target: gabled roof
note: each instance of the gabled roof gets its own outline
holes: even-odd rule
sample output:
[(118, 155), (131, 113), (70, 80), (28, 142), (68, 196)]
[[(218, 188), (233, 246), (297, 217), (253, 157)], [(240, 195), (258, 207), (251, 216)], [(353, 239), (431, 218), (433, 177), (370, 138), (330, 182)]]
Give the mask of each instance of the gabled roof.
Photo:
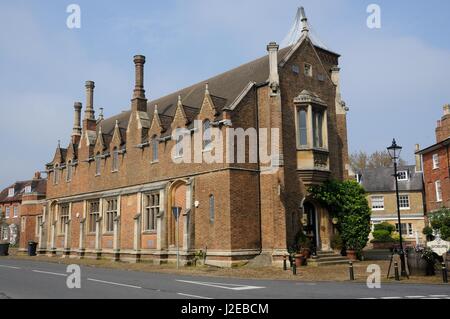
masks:
[[(11, 185), (0, 192), (0, 203), (15, 202), (21, 201), (26, 187), (31, 186), (31, 193), (37, 193), (42, 195), (46, 195), (46, 187), (47, 179), (35, 179), (27, 181), (19, 181)], [(9, 189), (14, 187), (15, 193), (13, 197), (8, 197)]]
[(450, 137), (438, 143), (436, 143), (428, 147), (417, 152), (415, 153), (421, 155), (422, 155), (426, 154), (430, 152), (436, 151), (436, 150), (441, 148), (441, 147), (450, 145)]
[[(199, 112), (205, 95), (205, 84), (208, 83), (211, 97), (215, 105), (219, 112), (230, 106), (247, 86), (249, 82), (262, 83), (266, 82), (269, 77), (269, 59), (267, 54), (265, 56), (226, 72), (206, 80), (172, 93), (166, 96), (148, 102), (147, 107), (147, 111), (151, 121), (153, 117), (155, 105), (158, 105), (159, 116), (161, 117), (161, 121), (165, 123), (164, 117), (169, 118), (173, 118), (177, 106), (178, 96), (181, 96), (183, 105), (193, 109), (198, 109), (197, 113)], [(102, 123), (104, 133), (109, 133), (114, 129), (115, 121), (119, 119), (121, 127), (126, 127), (128, 122), (131, 111), (125, 111), (113, 117), (104, 120)], [(291, 47), (287, 47), (279, 51), (278, 55), (280, 60), (287, 54)], [(191, 110), (191, 117), (195, 110)]]
[[(360, 171), (361, 176), (361, 184), (367, 192), (395, 192), (395, 180), (393, 176), (394, 172), (392, 167), (381, 167), (379, 168), (371, 168)], [(410, 165), (408, 166), (403, 166), (398, 168), (398, 171), (408, 171), (409, 179), (406, 181), (398, 181), (399, 191), (423, 191), (423, 172), (415, 172), (415, 166)]]

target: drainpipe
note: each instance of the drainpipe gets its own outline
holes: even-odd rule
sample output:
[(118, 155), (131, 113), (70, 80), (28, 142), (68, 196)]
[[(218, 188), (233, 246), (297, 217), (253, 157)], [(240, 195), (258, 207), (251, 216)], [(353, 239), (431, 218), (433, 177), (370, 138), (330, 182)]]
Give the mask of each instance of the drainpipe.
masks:
[(261, 175), (260, 154), (260, 138), (259, 129), (260, 125), (259, 120), (259, 112), (258, 91), (258, 87), (259, 86), (255, 85), (253, 91), (254, 89), (256, 104), (256, 123), (257, 129), (256, 127), (257, 137), (257, 160), (258, 182), (258, 197), (259, 219), (259, 223), (260, 231), (259, 235), (260, 239), (260, 255), (262, 252), (262, 220), (261, 199)]

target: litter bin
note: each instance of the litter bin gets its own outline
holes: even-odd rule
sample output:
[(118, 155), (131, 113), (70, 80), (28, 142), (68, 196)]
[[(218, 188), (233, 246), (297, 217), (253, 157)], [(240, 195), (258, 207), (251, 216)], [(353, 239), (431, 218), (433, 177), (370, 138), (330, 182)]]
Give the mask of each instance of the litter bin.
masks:
[(8, 256), (9, 244), (10, 243), (0, 243), (0, 256)]
[(36, 256), (37, 244), (39, 244), (33, 241), (29, 241), (28, 244), (28, 255), (31, 256)]

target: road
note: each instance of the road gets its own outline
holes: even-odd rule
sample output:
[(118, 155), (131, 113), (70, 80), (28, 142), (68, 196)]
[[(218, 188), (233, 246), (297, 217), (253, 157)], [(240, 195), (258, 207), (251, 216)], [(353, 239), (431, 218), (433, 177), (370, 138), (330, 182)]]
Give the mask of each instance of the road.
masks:
[(197, 276), (190, 276), (87, 267), (81, 266), (81, 288), (69, 289), (66, 283), (68, 278), (67, 265), (28, 260), (0, 259), (0, 299), (10, 298), (15, 299), (113, 299), (245, 299), (374, 299), (450, 299), (450, 285), (398, 284), (382, 284), (381, 289), (369, 289), (364, 283), (312, 282), (285, 281), (279, 280), (260, 280)]

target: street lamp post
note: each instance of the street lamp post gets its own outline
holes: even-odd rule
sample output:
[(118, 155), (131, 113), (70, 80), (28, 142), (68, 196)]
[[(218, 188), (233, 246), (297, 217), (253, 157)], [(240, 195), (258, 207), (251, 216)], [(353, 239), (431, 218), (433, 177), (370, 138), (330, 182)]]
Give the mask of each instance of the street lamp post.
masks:
[(180, 258), (179, 249), (179, 220), (182, 207), (172, 207), (172, 212), (174, 217), (176, 221), (176, 264), (177, 270), (179, 267), (179, 256)]
[(395, 139), (393, 139), (392, 145), (387, 148), (390, 156), (394, 164), (394, 173), (395, 183), (396, 197), (397, 207), (398, 227), (400, 239), (400, 247), (401, 271), (401, 277), (408, 277), (406, 270), (405, 254), (403, 246), (402, 229), (400, 210), (399, 196), (398, 177), (399, 177), (398, 170), (398, 163), (402, 147), (397, 144)]

